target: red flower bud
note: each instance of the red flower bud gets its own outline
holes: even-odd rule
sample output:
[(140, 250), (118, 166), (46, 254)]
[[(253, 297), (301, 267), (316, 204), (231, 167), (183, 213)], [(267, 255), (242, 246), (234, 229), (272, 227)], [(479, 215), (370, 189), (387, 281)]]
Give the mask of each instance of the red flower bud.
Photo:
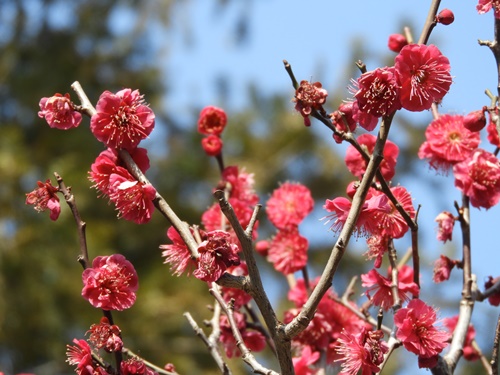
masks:
[(222, 149), (223, 143), (221, 139), (216, 135), (210, 135), (207, 137), (203, 138), (201, 142), (202, 146), (202, 147), (207, 155), (211, 156), (215, 156), (219, 155)]
[(448, 25), (454, 22), (454, 16), (453, 12), (449, 9), (444, 9), (437, 15), (436, 20), (437, 22), (442, 24), (444, 25)]
[(388, 48), (392, 51), (398, 53), (400, 52), (402, 48), (408, 44), (408, 42), (406, 38), (401, 34), (392, 34), (389, 36), (388, 43)]
[(486, 118), (484, 113), (484, 109), (480, 110), (477, 110), (472, 112), (465, 116), (464, 117), (464, 127), (473, 132), (477, 132), (483, 129), (486, 125)]

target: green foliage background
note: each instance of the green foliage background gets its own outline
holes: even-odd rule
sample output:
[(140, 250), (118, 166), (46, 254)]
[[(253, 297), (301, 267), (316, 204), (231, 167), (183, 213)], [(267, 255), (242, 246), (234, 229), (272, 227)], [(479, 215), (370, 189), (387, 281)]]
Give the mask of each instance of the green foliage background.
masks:
[[(216, 374), (217, 370), (201, 341), (196, 338), (182, 314), (189, 310), (199, 323), (211, 316), (206, 306), (212, 303), (204, 284), (195, 279), (171, 276), (167, 266), (163, 265), (158, 246), (166, 241), (167, 222), (159, 214), (147, 225), (140, 226), (117, 219), (114, 208), (98, 197), (87, 178), (89, 167), (103, 147), (89, 132), (87, 118), (78, 129), (65, 132), (49, 128), (37, 115), (39, 99), (57, 92), (71, 92), (70, 84), (78, 79), (94, 104), (103, 90), (116, 91), (124, 87), (139, 88), (157, 115), (157, 128), (150, 139), (152, 167), (148, 176), (182, 219), (197, 224), (203, 210), (212, 203), (211, 190), (219, 179), (215, 163), (204, 155), (199, 145), (200, 140), (193, 123), (184, 123), (173, 113), (166, 113), (162, 104), (169, 91), (168, 78), (163, 76), (158, 62), (169, 53), (153, 44), (152, 28), (168, 31), (175, 1), (97, 0), (64, 2), (53, 0), (36, 1), (6, 0), (0, 3), (0, 12), (13, 15), (4, 25), (0, 46), (0, 370), (7, 373), (34, 372), (38, 375), (69, 374), (73, 371), (65, 362), (65, 346), (76, 337), (81, 339), (89, 326), (100, 319), (100, 313), (81, 298), (81, 266), (76, 260), (78, 249), (76, 226), (66, 206), (57, 222), (50, 221), (46, 213), (38, 214), (25, 205), (25, 193), (36, 187), (36, 181), (51, 178), (56, 170), (71, 187), (83, 218), (86, 222), (90, 257), (119, 252), (131, 260), (139, 273), (140, 285), (137, 302), (131, 309), (115, 315), (116, 322), (122, 329), (126, 345), (156, 364), (174, 363), (181, 374)], [(274, 96), (263, 94), (257, 85), (248, 88), (250, 100), (245, 110), (230, 113), (229, 126), (224, 135), (226, 163), (240, 165), (255, 174), (257, 188), (263, 202), (280, 181), (299, 180), (311, 189), (318, 205), (343, 191), (350, 178), (328, 132), (317, 126), (313, 132), (304, 128), (302, 118), (293, 112), (290, 100), (294, 91)], [(399, 119), (402, 137), (412, 140), (401, 148), (400, 173), (411, 173), (411, 160), (422, 138), (422, 132), (403, 117)], [(134, 12), (132, 32), (121, 36), (109, 26), (117, 10)], [(311, 240), (312, 269), (320, 270), (332, 245), (321, 240)], [(350, 265), (335, 278), (340, 285), (363, 267), (359, 259), (352, 257), (345, 260)], [(334, 109), (346, 94), (341, 86), (336, 94), (328, 83), (324, 83), (330, 93), (328, 107)], [(239, 41), (249, 37), (243, 14), (233, 29)], [(281, 277), (265, 272), (265, 278), (279, 290), (287, 287)], [(261, 227), (262, 238), (271, 234), (264, 218)], [(62, 26), (56, 15), (63, 11), (69, 17)], [(363, 50), (362, 44), (353, 44), (353, 57)], [(357, 76), (354, 65), (346, 70), (346, 76)], [(262, 261), (264, 271), (272, 268)], [(218, 1), (222, 8), (230, 1)], [(192, 108), (194, 117), (201, 108)]]

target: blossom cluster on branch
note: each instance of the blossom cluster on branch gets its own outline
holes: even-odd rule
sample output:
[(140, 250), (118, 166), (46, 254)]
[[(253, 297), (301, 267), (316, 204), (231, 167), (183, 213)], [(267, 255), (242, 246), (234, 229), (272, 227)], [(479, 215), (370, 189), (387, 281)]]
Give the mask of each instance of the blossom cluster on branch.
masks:
[[(396, 348), (403, 348), (417, 356), (419, 367), (429, 368), (436, 374), (452, 374), (461, 356), (468, 360), (486, 362), (475, 341), (475, 330), (470, 321), (474, 302), (487, 299), (494, 306), (500, 305), (500, 280), (491, 276), (480, 293), (472, 272), (470, 234), (470, 207), (489, 209), (500, 203), (500, 182), (498, 97), (492, 95), (492, 103), (467, 115), (439, 114), (438, 106), (449, 91), (452, 81), (450, 62), (435, 45), (426, 44), (433, 26), (451, 24), (455, 18), (452, 11), (431, 6), (429, 21), (417, 44), (407, 35), (390, 35), (388, 48), (395, 52), (394, 65), (367, 70), (363, 63), (358, 63), (361, 73), (350, 89), (352, 96), (330, 113), (326, 109), (328, 93), (320, 82), (297, 81), (289, 63), (284, 64), (295, 88), (294, 103), (306, 126), (312, 126), (311, 116), (331, 129), (334, 143), (348, 142), (344, 163), (352, 178), (344, 195), (324, 201), (324, 219), (336, 240), (322, 274), (311, 281), (308, 276), (309, 241), (298, 228), (315, 206), (313, 193), (299, 181), (285, 181), (272, 192), (265, 205), (265, 214), (277, 231), (268, 239), (259, 238), (259, 198), (254, 188), (254, 175), (240, 166), (224, 164), (222, 134), (229, 122), (224, 109), (208, 105), (200, 113), (197, 125), (202, 150), (217, 161), (220, 177), (212, 192), (218, 201), (200, 213), (199, 223), (184, 223), (170, 208), (166, 201), (145, 176), (150, 166), (147, 150), (138, 145), (151, 134), (155, 125), (155, 115), (138, 90), (126, 88), (115, 93), (103, 91), (94, 109), (79, 84), (72, 85), (82, 104), (73, 103), (69, 94), (41, 98), (39, 115), (52, 128), (67, 130), (80, 126), (83, 114), (90, 117), (90, 130), (105, 148), (90, 166), (88, 176), (99, 196), (109, 199), (118, 212), (118, 217), (139, 224), (148, 223), (157, 209), (170, 223), (166, 231), (168, 243), (160, 245), (161, 255), (173, 274), (192, 276), (204, 282), (215, 299), (207, 336), (188, 315), (189, 322), (204, 342), (222, 373), (230, 373), (224, 358), (241, 357), (255, 373), (278, 374), (259, 363), (251, 353), (268, 349), (277, 357), (282, 374), (310, 375), (324, 373), (327, 366), (336, 366), (343, 375), (380, 373)], [(119, 254), (89, 258), (83, 222), (79, 215), (73, 195), (57, 173), (57, 187), (48, 179), (26, 195), (26, 202), (40, 212), (49, 209), (51, 220), (58, 220), (61, 210), (58, 194), (62, 194), (77, 221), (80, 239), (79, 260), (83, 267), (81, 296), (95, 308), (103, 310), (103, 318), (89, 328), (86, 339), (75, 339), (67, 348), (67, 361), (79, 375), (177, 374), (174, 365), (156, 366), (128, 349), (112, 313), (130, 308), (137, 300), (139, 277), (131, 262)], [(415, 112), (431, 110), (434, 118), (425, 129), (425, 142), (420, 146), (417, 157), (428, 160), (429, 167), (442, 174), (453, 173), (456, 187), (464, 197), (461, 204), (455, 203), (456, 215), (446, 210), (437, 216), (438, 230), (437, 241), (451, 241), (455, 223), (459, 223), (462, 234), (462, 260), (453, 260), (442, 254), (435, 262), (433, 282), (446, 282), (455, 268), (463, 271), (463, 287), (458, 314), (440, 321), (436, 308), (424, 301), (429, 298), (421, 292), (418, 238), (418, 213), (409, 190), (397, 182), (398, 144), (388, 139), (393, 118), (400, 109)], [(331, 286), (331, 282), (353, 235), (366, 238), (366, 260), (370, 270), (360, 276), (366, 299), (362, 305), (352, 299), (355, 278), (342, 297)], [(289, 282), (288, 307), (280, 317), (266, 296), (255, 257), (261, 255)], [(399, 258), (395, 240), (411, 235), (411, 252)], [(497, 19), (500, 6), (497, 1), (480, 1), (476, 8), (480, 14), (493, 9)], [(492, 152), (480, 147), (483, 128), (487, 133), (487, 139), (496, 149)], [(371, 316), (370, 307), (375, 307), (378, 316)], [(385, 262), (387, 275), (379, 272)]]

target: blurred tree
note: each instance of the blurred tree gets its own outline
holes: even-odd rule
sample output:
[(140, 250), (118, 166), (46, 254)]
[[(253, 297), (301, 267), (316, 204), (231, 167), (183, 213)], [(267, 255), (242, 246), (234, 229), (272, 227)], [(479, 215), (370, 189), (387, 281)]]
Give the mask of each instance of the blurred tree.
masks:
[[(32, 371), (39, 375), (72, 373), (65, 363), (65, 345), (75, 337), (82, 337), (89, 326), (99, 320), (100, 312), (93, 309), (81, 297), (80, 265), (75, 261), (78, 251), (74, 220), (65, 206), (58, 222), (51, 222), (45, 214), (37, 214), (24, 204), (25, 194), (34, 188), (37, 180), (44, 180), (57, 171), (73, 189), (83, 219), (88, 223), (87, 235), (91, 257), (118, 252), (123, 253), (137, 268), (140, 281), (138, 303), (129, 310), (115, 315), (116, 323), (122, 328), (126, 345), (158, 365), (173, 361), (180, 373), (219, 373), (204, 346), (195, 336), (181, 314), (187, 310), (200, 322), (210, 316), (206, 305), (212, 303), (204, 283), (184, 277), (172, 277), (167, 266), (163, 265), (158, 246), (166, 241), (167, 222), (157, 214), (149, 224), (140, 226), (117, 219), (113, 207), (98, 199), (87, 178), (87, 170), (103, 147), (88, 131), (88, 119), (77, 129), (65, 132), (49, 128), (37, 115), (39, 99), (57, 92), (70, 92), (70, 84), (78, 79), (94, 104), (103, 90), (116, 91), (124, 87), (138, 88), (156, 113), (158, 128), (147, 143), (157, 152), (150, 153), (152, 167), (148, 176), (182, 219), (197, 224), (202, 213), (212, 202), (211, 191), (219, 179), (215, 164), (205, 156), (199, 145), (200, 137), (194, 130), (194, 124), (185, 123), (163, 110), (162, 103), (168, 91), (159, 64), (165, 57), (164, 46), (159, 46), (154, 34), (169, 28), (175, 1), (101, 0), (31, 0), (4, 0), (0, 5), (0, 195), (0, 370), (8, 372)], [(224, 135), (226, 164), (243, 166), (256, 176), (256, 185), (264, 203), (272, 190), (285, 180), (299, 180), (310, 187), (319, 206), (326, 199), (343, 194), (350, 178), (328, 132), (315, 122), (311, 131), (304, 128), (302, 117), (294, 112), (290, 101), (294, 90), (274, 96), (263, 94), (256, 86), (248, 87), (250, 100), (245, 110), (230, 114), (229, 127)], [(423, 135), (415, 131), (416, 126), (403, 117), (398, 135), (402, 137), (400, 174), (412, 172), (412, 159)], [(311, 256), (314, 276), (321, 270), (334, 240), (328, 233), (323, 239), (312, 239)], [(245, 43), (251, 36), (247, 15), (243, 11), (237, 18), (233, 30), (236, 42)], [(364, 265), (348, 252), (349, 267), (334, 279), (340, 293), (344, 277), (349, 278)], [(330, 92), (328, 108), (335, 109), (345, 95), (344, 81), (336, 91), (324, 83)], [(219, 81), (221, 100), (232, 88), (223, 78)], [(363, 55), (363, 44), (353, 44), (352, 61)], [(264, 238), (273, 234), (264, 217), (260, 232)], [(281, 286), (282, 277), (267, 272), (264, 276)], [(354, 65), (346, 73), (347, 78), (357, 76)], [(231, 1), (220, 0), (219, 5), (225, 7)], [(262, 268), (269, 270), (270, 266), (262, 261)], [(185, 40), (190, 42), (188, 25)], [(193, 107), (193, 119), (199, 109)], [(351, 245), (362, 247), (365, 241)]]

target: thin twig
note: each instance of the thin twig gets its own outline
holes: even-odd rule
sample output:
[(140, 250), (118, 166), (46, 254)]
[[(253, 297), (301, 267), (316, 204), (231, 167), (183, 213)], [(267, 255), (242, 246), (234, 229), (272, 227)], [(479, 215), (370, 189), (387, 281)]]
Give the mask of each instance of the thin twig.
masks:
[(222, 374), (227, 375), (232, 374), (227, 365), (223, 359), (216, 343), (212, 342), (205, 334), (204, 332), (198, 325), (192, 316), (189, 312), (185, 312), (184, 315), (193, 329), (195, 333), (203, 342), (209, 351), (213, 359), (214, 359)]
[(399, 283), (398, 274), (397, 259), (397, 255), (396, 250), (392, 241), (389, 245), (389, 259), (391, 267), (391, 291), (393, 299), (393, 310), (396, 311), (401, 307), (401, 300), (399, 294), (399, 287), (398, 289)]
[[(77, 207), (76, 200), (69, 187), (66, 186), (62, 177), (56, 172), (54, 172), (59, 188), (63, 195), (67, 204), (70, 208), (76, 223), (79, 241), (80, 253), (77, 259), (85, 271), (90, 265), (86, 236), (86, 223), (82, 220)], [(122, 361), (122, 352), (118, 351), (114, 352), (115, 362), (118, 369)], [(108, 320), (111, 325), (115, 324), (113, 318), (111, 311), (106, 310), (102, 310), (103, 314)]]
[[(474, 278), (471, 272), (471, 260), (470, 221), (469, 206), (469, 198), (463, 194), (462, 207), (459, 208), (456, 202), (455, 203), (459, 213), (459, 219), (461, 226), (462, 233), (463, 269), (463, 277), (462, 298), (460, 304), (458, 321), (453, 333), (449, 351), (443, 358), (444, 363), (446, 364), (443, 368), (443, 374), (452, 374), (463, 354), (463, 349), (465, 342), (467, 332), (469, 327), (474, 304), (473, 294), (476, 294), (477, 286)], [(442, 368), (440, 362), (439, 363), (438, 369)], [(437, 374), (434, 370), (432, 374)]]
[(258, 362), (254, 356), (245, 344), (242, 336), (234, 319), (233, 309), (228, 306), (220, 294), (216, 289), (211, 288), (210, 292), (215, 298), (226, 315), (236, 342), (236, 345), (241, 352), (243, 361), (249, 365), (252, 369), (254, 373), (268, 375), (279, 375), (278, 373), (272, 370), (266, 368)]
[(485, 369), (486, 373), (488, 374), (492, 374), (492, 368), (490, 363), (480, 348), (478, 344), (475, 339), (471, 339), (471, 345), (475, 351), (476, 351), (479, 356), (481, 363)]
[(493, 344), (492, 356), (491, 361), (492, 375), (498, 375), (499, 373), (498, 358), (499, 354), (500, 338), (500, 314), (497, 321), (497, 322)]
[[(355, 307), (347, 300), (347, 301), (343, 299), (339, 298), (333, 298), (334, 301), (340, 304), (345, 307), (362, 320), (368, 323), (374, 327), (378, 327), (378, 323), (377, 320), (367, 313), (366, 315), (361, 312), (360, 310)], [(384, 333), (389, 334), (391, 333), (391, 329), (389, 327), (381, 325), (383, 326), (380, 327), (376, 329), (381, 329)]]
[(500, 279), (497, 281), (490, 287), (483, 292), (478, 292), (475, 299), (478, 301), (483, 301), (491, 296), (500, 292)]
[(433, 0), (430, 7), (425, 24), (424, 25), (423, 29), (418, 41), (418, 44), (426, 44), (434, 27), (436, 26), (436, 19), (437, 11), (438, 11), (441, 0)]
[(71, 193), (70, 188), (67, 188), (62, 178), (58, 173), (54, 172), (59, 188), (63, 195), (72, 213), (76, 223), (77, 227), (79, 242), (80, 253), (78, 257), (78, 261), (84, 269), (88, 268), (89, 264), (89, 260), (87, 244), (86, 237), (86, 223), (82, 220), (77, 207), (75, 198), (73, 194)]

